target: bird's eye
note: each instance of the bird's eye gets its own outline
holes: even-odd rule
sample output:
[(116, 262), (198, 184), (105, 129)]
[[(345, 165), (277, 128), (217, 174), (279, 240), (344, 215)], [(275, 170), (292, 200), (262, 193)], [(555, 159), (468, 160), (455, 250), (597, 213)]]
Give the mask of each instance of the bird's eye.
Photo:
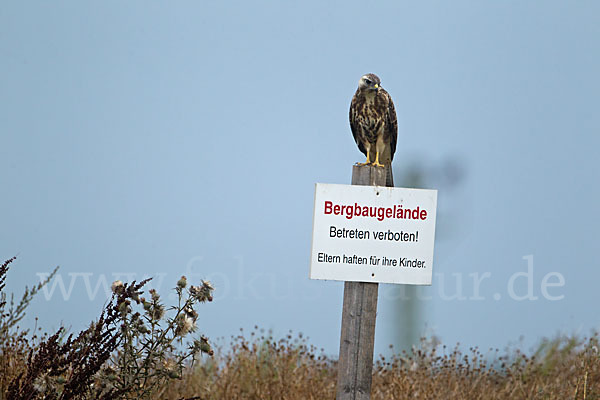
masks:
[(365, 83), (368, 85), (371, 85), (372, 81), (368, 79), (365, 79)]

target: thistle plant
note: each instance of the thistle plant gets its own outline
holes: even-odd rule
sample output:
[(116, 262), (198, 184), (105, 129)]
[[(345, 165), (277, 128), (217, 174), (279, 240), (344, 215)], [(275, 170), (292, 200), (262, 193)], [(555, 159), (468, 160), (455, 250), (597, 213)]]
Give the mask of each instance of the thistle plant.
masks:
[(127, 284), (119, 281), (114, 282), (112, 286), (113, 295), (102, 311), (99, 319), (77, 335), (69, 334), (62, 328), (50, 336), (43, 336), (39, 343), (32, 345), (28, 338), (28, 331), (10, 331), (23, 316), (25, 309), (31, 299), (48, 280), (41, 283), (30, 290), (26, 289), (23, 299), (15, 306), (11, 298), (9, 310), (5, 311), (7, 300), (3, 291), (5, 276), (12, 258), (0, 266), (0, 386), (0, 400), (27, 399), (128, 399), (149, 398), (154, 391), (169, 380), (181, 378), (183, 369), (192, 364), (200, 353), (214, 354), (207, 338), (203, 336), (191, 338), (197, 327), (198, 314), (195, 308), (200, 303), (212, 300), (213, 288), (209, 282), (203, 281), (197, 286), (189, 286), (184, 276), (177, 283), (175, 290), (178, 296), (178, 305), (166, 308), (156, 290), (149, 290), (150, 297), (146, 301), (142, 288), (149, 280)]
[(141, 292), (119, 281), (114, 282), (112, 286), (116, 305), (115, 327), (120, 330), (121, 342), (115, 355), (99, 375), (98, 385), (108, 391), (112, 390), (121, 393), (122, 398), (130, 399), (146, 398), (159, 387), (171, 379), (181, 379), (184, 368), (192, 364), (200, 353), (214, 354), (206, 336), (192, 337), (197, 328), (198, 313), (195, 308), (199, 304), (212, 300), (213, 286), (207, 281), (203, 281), (197, 286), (189, 286), (186, 278), (182, 277), (177, 283), (174, 289), (178, 298), (177, 305), (166, 308), (156, 290), (149, 290), (149, 299), (143, 297)]
[[(100, 318), (76, 336), (72, 334), (68, 335), (63, 327), (44, 340), (35, 348), (31, 348), (23, 371), (12, 380), (6, 392), (7, 400), (26, 399), (111, 399), (120, 397), (122, 393), (116, 388), (105, 390), (100, 389), (94, 385), (98, 373), (117, 349), (122, 340), (120, 331), (114, 327), (119, 316), (118, 311), (118, 304), (114, 296), (102, 312)], [(140, 289), (143, 283), (136, 285), (134, 281), (130, 289), (131, 294)]]

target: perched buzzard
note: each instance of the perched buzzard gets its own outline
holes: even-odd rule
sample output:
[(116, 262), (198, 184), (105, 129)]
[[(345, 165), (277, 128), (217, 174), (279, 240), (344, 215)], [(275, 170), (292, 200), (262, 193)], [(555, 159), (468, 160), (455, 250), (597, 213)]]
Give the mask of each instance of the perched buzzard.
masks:
[(352, 99), (349, 115), (352, 134), (361, 152), (365, 154), (367, 158), (365, 163), (359, 163), (359, 165), (370, 164), (381, 167), (385, 167), (387, 171), (386, 186), (394, 187), (391, 165), (395, 152), (397, 139), (397, 120), (394, 105), (390, 95), (380, 85), (380, 78), (373, 74), (368, 74), (360, 77), (358, 88)]

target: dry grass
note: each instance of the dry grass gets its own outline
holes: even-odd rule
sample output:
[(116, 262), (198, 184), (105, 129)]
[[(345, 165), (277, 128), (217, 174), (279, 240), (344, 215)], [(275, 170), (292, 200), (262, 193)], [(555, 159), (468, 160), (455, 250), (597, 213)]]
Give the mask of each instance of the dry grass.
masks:
[(507, 355), (502, 355), (496, 350), (483, 354), (476, 348), (471, 348), (466, 354), (456, 348), (449, 352), (444, 346), (439, 353), (435, 348), (428, 351), (414, 351), (410, 356), (394, 357), (388, 361), (382, 359), (377, 363), (373, 386), (373, 399), (484, 399), (489, 400), (514, 399), (599, 399), (600, 361), (598, 354), (598, 337), (582, 340), (562, 338), (544, 342), (534, 356), (528, 356), (517, 351)]
[(284, 339), (276, 340), (256, 328), (247, 340), (243, 333), (233, 338), (228, 349), (218, 347), (213, 358), (193, 367), (188, 368), (180, 381), (174, 382), (168, 387), (156, 394), (155, 399), (170, 399), (191, 398), (197, 396), (201, 399), (326, 399), (334, 397), (336, 380), (335, 363), (309, 344), (301, 334), (294, 338), (290, 333)]
[[(597, 335), (587, 339), (562, 338), (544, 342), (534, 356), (527, 356), (516, 351), (502, 356), (497, 349), (484, 354), (475, 347), (464, 353), (457, 348), (450, 349), (423, 341), (421, 348), (386, 359), (382, 357), (375, 364), (371, 399), (484, 399), (488, 400), (505, 399), (600, 399), (600, 364)], [(247, 340), (243, 335), (235, 337), (227, 350), (219, 349), (212, 360), (188, 369), (181, 380), (173, 383), (155, 395), (156, 399), (198, 398), (206, 400), (229, 399), (335, 399), (336, 362), (322, 355), (300, 335), (294, 338), (290, 335), (278, 341), (254, 331)]]
[[(150, 301), (141, 296), (144, 282), (128, 284), (113, 283), (114, 295), (103, 311), (99, 319), (78, 335), (66, 335), (62, 329), (53, 335), (37, 337), (17, 325), (31, 299), (44, 283), (26, 291), (19, 303), (3, 291), (6, 272), (14, 257), (0, 265), (0, 400), (25, 399), (179, 399), (218, 400), (256, 399), (290, 400), (335, 399), (337, 361), (326, 356), (302, 336), (290, 334), (279, 340), (257, 328), (246, 336), (243, 331), (226, 346), (213, 350), (205, 337), (189, 341), (187, 349), (182, 349), (184, 336), (191, 335), (198, 315), (193, 306), (212, 300), (212, 288), (208, 282), (189, 287), (184, 276), (177, 283), (178, 305), (166, 308), (155, 291), (150, 291)], [(380, 356), (373, 368), (372, 399), (475, 399), (498, 400), (504, 399), (587, 400), (600, 399), (600, 363), (598, 335), (585, 339), (566, 337), (544, 341), (533, 356), (514, 351), (502, 355), (497, 349), (482, 353), (477, 347), (462, 352), (461, 347), (448, 348), (427, 340), (409, 353), (404, 352), (387, 359)], [(200, 358), (201, 353), (214, 355)]]

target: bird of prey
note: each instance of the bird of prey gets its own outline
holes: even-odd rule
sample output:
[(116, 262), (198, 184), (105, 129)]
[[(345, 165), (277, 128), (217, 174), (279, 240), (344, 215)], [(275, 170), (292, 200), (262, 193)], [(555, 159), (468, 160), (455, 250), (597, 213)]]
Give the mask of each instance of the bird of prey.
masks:
[(391, 165), (395, 152), (397, 139), (397, 120), (394, 105), (390, 95), (381, 86), (380, 78), (374, 74), (366, 74), (360, 78), (358, 88), (352, 99), (349, 114), (350, 124), (353, 136), (359, 149), (367, 158), (365, 163), (357, 163), (362, 165), (370, 164), (387, 169), (386, 186), (394, 187)]

